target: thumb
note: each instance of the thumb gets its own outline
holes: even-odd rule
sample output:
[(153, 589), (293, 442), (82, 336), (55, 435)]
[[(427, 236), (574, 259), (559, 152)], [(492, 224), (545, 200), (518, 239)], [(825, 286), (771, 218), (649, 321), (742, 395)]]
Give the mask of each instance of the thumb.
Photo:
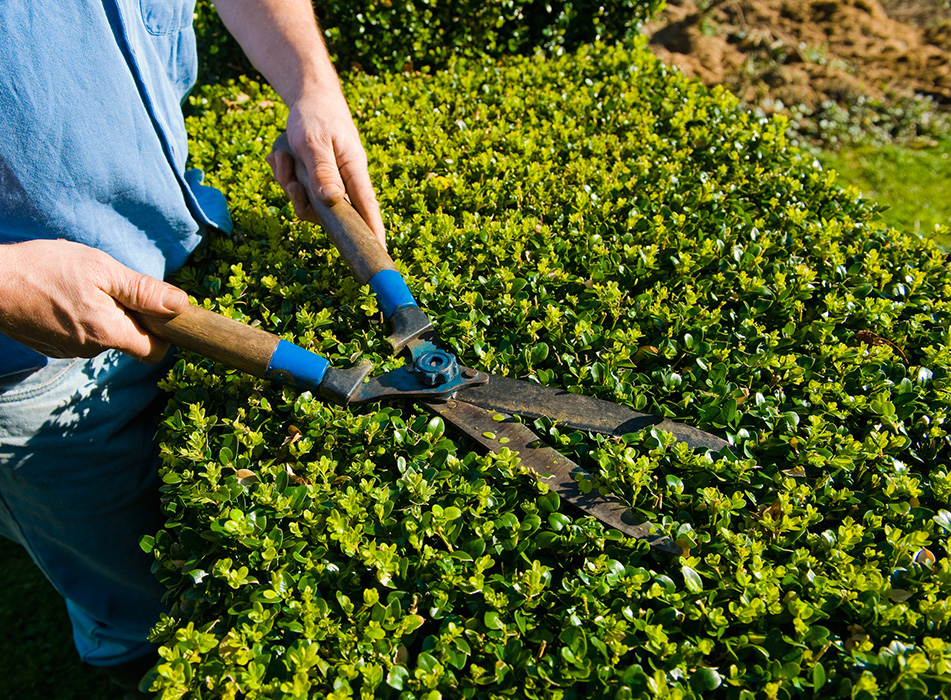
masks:
[(321, 154), (316, 161), (312, 185), (314, 194), (321, 203), (329, 207), (342, 201), (346, 196), (346, 190), (335, 160), (326, 158)]
[(173, 317), (183, 312), (189, 303), (188, 295), (182, 290), (161, 280), (135, 271), (121, 265), (112, 279), (111, 288), (104, 290), (125, 308), (148, 315), (163, 317)]

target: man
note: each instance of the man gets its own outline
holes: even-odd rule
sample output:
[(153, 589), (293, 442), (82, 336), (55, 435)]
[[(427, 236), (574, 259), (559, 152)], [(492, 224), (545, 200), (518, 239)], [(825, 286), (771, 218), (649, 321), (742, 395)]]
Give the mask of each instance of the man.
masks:
[[(162, 280), (181, 266), (209, 228), (230, 231), (231, 223), (221, 194), (200, 184), (200, 173), (185, 170), (187, 142), (180, 105), (194, 81), (196, 62), (192, 17), (194, 0), (69, 0), (53, 3), (0, 3), (0, 257), (0, 534), (21, 543), (66, 601), (77, 649), (84, 662), (107, 669), (119, 683), (132, 688), (154, 659), (154, 648), (145, 638), (161, 611), (161, 590), (137, 541), (161, 526), (153, 438), (161, 398), (155, 384), (168, 368), (167, 345), (141, 329), (130, 312), (172, 317), (189, 303), (184, 292)], [(382, 242), (383, 228), (363, 150), (308, 0), (217, 0), (216, 7), (225, 24), (290, 108), (287, 129), (289, 144), (308, 169), (314, 191), (327, 204), (347, 195)], [(280, 152), (268, 157), (276, 176), (302, 216), (312, 215), (288, 154)]]

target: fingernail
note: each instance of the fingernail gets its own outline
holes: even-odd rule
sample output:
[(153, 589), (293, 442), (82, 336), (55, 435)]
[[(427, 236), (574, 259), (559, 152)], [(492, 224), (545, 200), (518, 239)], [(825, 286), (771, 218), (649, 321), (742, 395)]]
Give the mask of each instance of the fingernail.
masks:
[(321, 188), (320, 193), (320, 198), (326, 202), (337, 202), (344, 198), (346, 193), (344, 189), (338, 186), (331, 186), (327, 187)]
[(172, 313), (179, 313), (188, 303), (188, 296), (184, 291), (170, 285), (165, 291), (162, 298), (162, 305), (165, 310)]

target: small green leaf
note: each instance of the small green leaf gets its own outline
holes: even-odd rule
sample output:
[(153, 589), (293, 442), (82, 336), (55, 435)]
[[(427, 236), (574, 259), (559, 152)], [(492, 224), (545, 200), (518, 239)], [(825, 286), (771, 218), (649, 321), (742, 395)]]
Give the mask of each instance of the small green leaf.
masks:
[(812, 670), (812, 681), (814, 690), (818, 690), (824, 686), (826, 682), (826, 674), (824, 668), (820, 662), (816, 662)]
[(703, 583), (699, 574), (692, 568), (688, 566), (683, 566), (682, 571), (685, 580), (685, 584), (688, 590), (693, 593), (698, 593), (703, 591)]
[(942, 508), (933, 518), (934, 522), (947, 531), (951, 532), (951, 511)]
[(711, 691), (717, 689), (722, 683), (722, 679), (719, 673), (715, 669), (706, 667), (699, 667), (693, 674), (690, 679), (690, 685), (693, 690), (698, 693)]
[(445, 425), (443, 419), (439, 416), (435, 416), (428, 422), (426, 429), (426, 433), (432, 443), (436, 441), (445, 433)]
[(424, 624), (425, 620), (422, 616), (416, 614), (406, 615), (403, 619), (402, 630), (407, 634), (416, 630)]
[(391, 687), (397, 690), (403, 690), (404, 681), (409, 677), (409, 672), (406, 667), (399, 665), (395, 665), (390, 668), (387, 678), (387, 684)]
[(542, 342), (534, 346), (531, 353), (531, 360), (534, 365), (545, 360), (549, 354), (549, 347), (546, 343)]
[(420, 652), (417, 658), (417, 667), (429, 672), (431, 672), (440, 665), (437, 659), (427, 652)]
[(498, 612), (493, 611), (489, 611), (484, 614), (484, 622), (487, 628), (495, 630), (501, 630), (504, 628), (504, 624), (500, 618)]
[(548, 491), (550, 492), (540, 495), (537, 499), (538, 509), (543, 513), (550, 513), (557, 512), (560, 507), (560, 497), (558, 493), (554, 491)]
[(564, 514), (556, 512), (549, 514), (548, 520), (549, 524), (554, 531), (559, 532), (571, 524), (571, 518)]

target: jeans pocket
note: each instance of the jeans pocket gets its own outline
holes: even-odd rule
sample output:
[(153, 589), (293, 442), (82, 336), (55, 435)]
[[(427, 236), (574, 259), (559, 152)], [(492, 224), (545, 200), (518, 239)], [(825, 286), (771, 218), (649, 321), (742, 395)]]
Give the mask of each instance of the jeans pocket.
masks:
[(87, 361), (81, 357), (72, 359), (54, 360), (44, 367), (37, 370), (0, 378), (0, 404), (12, 404), (34, 398), (53, 389), (66, 378), (77, 365)]

